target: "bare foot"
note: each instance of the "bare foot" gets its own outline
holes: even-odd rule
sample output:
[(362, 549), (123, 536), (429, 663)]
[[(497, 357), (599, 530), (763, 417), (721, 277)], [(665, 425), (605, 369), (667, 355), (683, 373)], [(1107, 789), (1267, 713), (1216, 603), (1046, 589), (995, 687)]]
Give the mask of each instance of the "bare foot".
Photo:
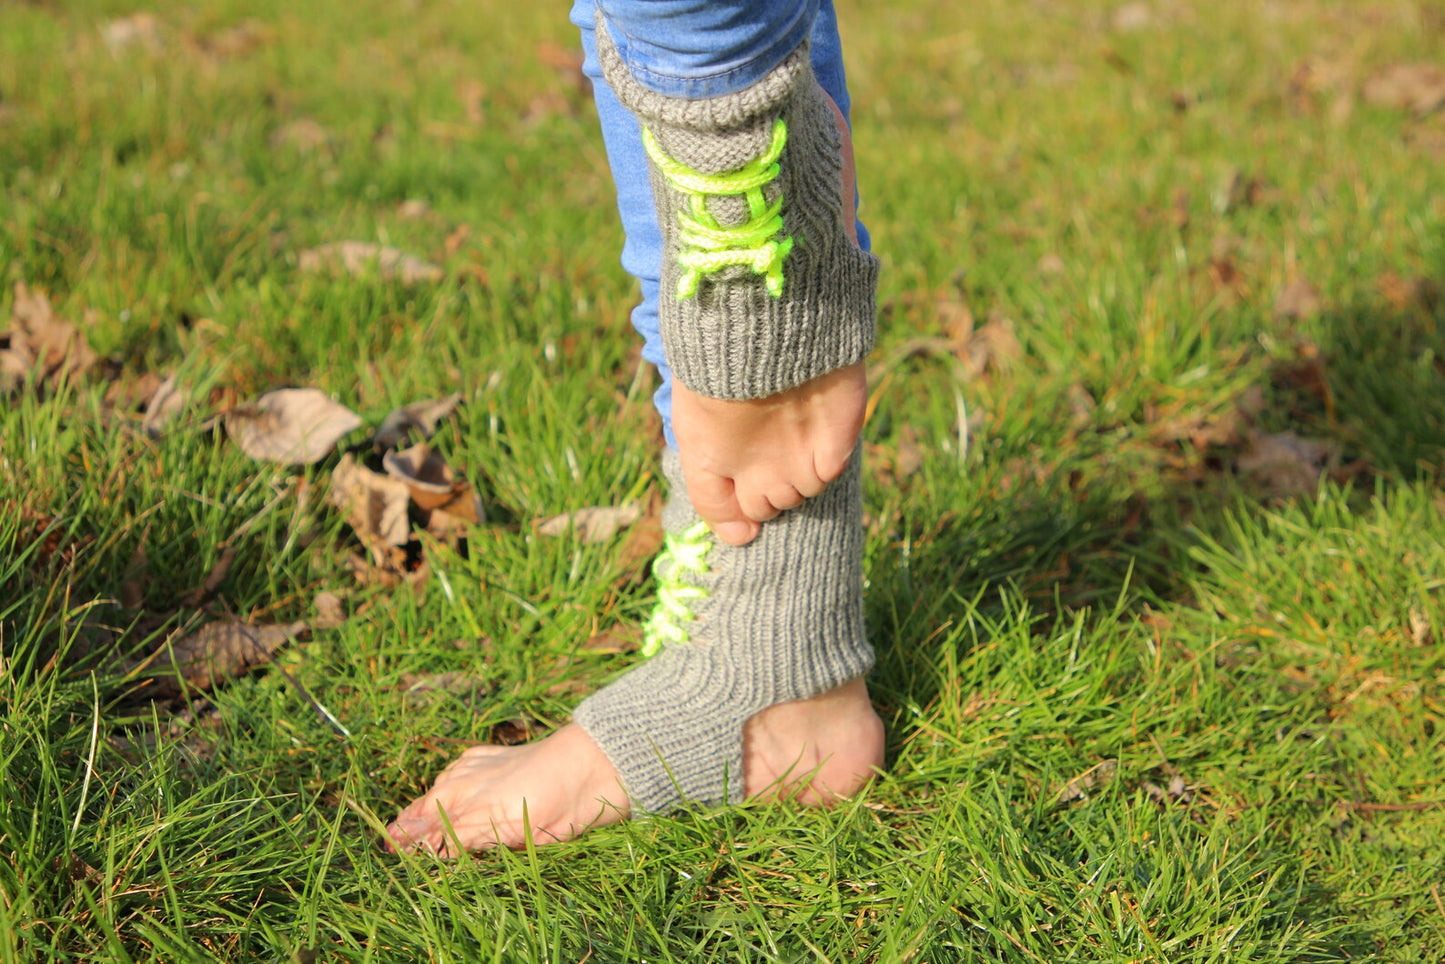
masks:
[[(461, 848), (468, 850), (525, 846), (527, 826), (538, 845), (571, 839), (589, 828), (617, 822), (629, 816), (629, 803), (615, 771), (603, 752), (579, 726), (570, 723), (540, 741), (519, 747), (478, 746), (468, 749), (440, 775), (429, 792), (409, 805), (388, 828), (388, 849), (422, 849), (454, 857), (442, 811)], [(744, 726), (745, 793), (748, 797), (793, 798), (807, 805), (825, 805), (859, 791), (883, 760), (883, 729), (860, 678), (814, 698), (771, 706), (752, 717)]]

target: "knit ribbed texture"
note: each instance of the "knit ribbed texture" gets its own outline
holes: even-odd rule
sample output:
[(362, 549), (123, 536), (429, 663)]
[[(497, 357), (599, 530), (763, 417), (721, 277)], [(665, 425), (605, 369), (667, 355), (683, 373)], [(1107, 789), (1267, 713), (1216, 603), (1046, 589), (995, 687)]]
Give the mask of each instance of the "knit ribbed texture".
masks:
[[(743, 798), (742, 726), (752, 715), (774, 704), (813, 697), (866, 673), (874, 662), (863, 624), (860, 459), (856, 454), (845, 473), (816, 498), (762, 525), (758, 538), (741, 548), (715, 541), (704, 559), (705, 571), (679, 574), (706, 591), (695, 604), (687, 642), (675, 643), (580, 703), (573, 717), (606, 754), (618, 772), (634, 811), (663, 812), (691, 803), (735, 802)], [(676, 454), (668, 450), (663, 463), (673, 494), (663, 514), (664, 529), (678, 535), (699, 520), (687, 499)]]
[[(841, 182), (841, 142), (830, 106), (812, 71), (806, 47), (801, 47), (754, 85), (736, 94), (700, 100), (669, 98), (642, 85), (630, 74), (599, 16), (597, 34), (599, 59), (606, 79), (621, 102), (650, 130), (669, 157), (701, 173), (721, 174), (737, 170), (766, 151), (778, 118), (786, 122), (787, 138), (778, 176), (763, 192), (769, 203), (783, 196), (783, 233), (794, 240), (783, 266), (785, 284), (780, 298), (768, 293), (762, 277), (746, 267), (732, 266), (706, 277), (694, 297), (676, 298), (680, 233), (678, 217), (688, 199), (650, 164), (664, 245), (660, 318), (664, 351), (674, 375), (696, 393), (723, 399), (759, 398), (777, 394), (840, 367), (862, 360), (873, 346), (878, 259), (860, 250), (846, 233)], [(747, 220), (746, 204), (740, 196), (710, 198), (707, 210), (725, 227)]]

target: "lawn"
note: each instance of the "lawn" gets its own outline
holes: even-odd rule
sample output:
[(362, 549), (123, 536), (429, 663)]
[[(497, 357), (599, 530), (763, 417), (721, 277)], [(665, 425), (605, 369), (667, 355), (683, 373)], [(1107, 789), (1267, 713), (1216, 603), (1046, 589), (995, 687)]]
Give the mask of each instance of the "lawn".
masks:
[[(25, 0), (0, 7), (0, 963), (28, 961), (1089, 961), (1434, 962), (1445, 958), (1445, 12), (1439, 0), (925, 1), (843, 4), (864, 215), (884, 264), (866, 441), (868, 616), (880, 663), (869, 683), (889, 734), (886, 770), (866, 793), (826, 813), (765, 804), (636, 821), (563, 845), (482, 854), (451, 863), (382, 853), (377, 831), (466, 743), (523, 741), (565, 721), (578, 698), (631, 664), (652, 598), (659, 431), (626, 313), (636, 295), (617, 263), (621, 230), (565, 4), (238, 0)], [(304, 467), (254, 458), (239, 442), (263, 392), (287, 386), (319, 389), (361, 423)], [(429, 439), (445, 506), (431, 510), (383, 480), (373, 436), (398, 408), (454, 395)], [(635, 507), (612, 534), (547, 520), (592, 507)], [(219, 639), (251, 665), (184, 671), (182, 654)], [(385, 519), (348, 488), (374, 483)]]

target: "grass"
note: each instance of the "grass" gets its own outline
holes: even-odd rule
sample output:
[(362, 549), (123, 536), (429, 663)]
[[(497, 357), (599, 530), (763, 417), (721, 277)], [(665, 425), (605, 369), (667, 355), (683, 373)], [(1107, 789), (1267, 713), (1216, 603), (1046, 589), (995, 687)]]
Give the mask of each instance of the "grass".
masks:
[[(214, 0), (154, 3), (153, 37), (113, 50), (104, 31), (128, 6), (101, 0), (0, 8), (0, 319), (8, 318), (17, 280), (45, 291), (106, 361), (83, 381), (18, 388), (0, 403), (0, 961), (1436, 961), (1445, 956), (1445, 655), (1445, 366), (1445, 113), (1419, 115), (1362, 97), (1363, 82), (1390, 64), (1440, 62), (1445, 14), (1437, 2), (1010, 3), (843, 4), (866, 217), (885, 262), (867, 477), (869, 614), (880, 661), (871, 685), (889, 731), (888, 771), (866, 795), (825, 814), (760, 804), (632, 823), (562, 847), (479, 855), (448, 866), (380, 854), (374, 831), (458, 749), (518, 720), (550, 724), (632, 658), (582, 646), (592, 634), (641, 619), (652, 592), (612, 543), (535, 537), (532, 520), (643, 495), (658, 477), (647, 377), (638, 373), (608, 176), (588, 103), (554, 53), (574, 44), (561, 7)], [(459, 553), (434, 545), (417, 589), (359, 585), (345, 566), (352, 536), (320, 494), (334, 459), (306, 472), (260, 467), (206, 425), (215, 410), (279, 384), (318, 385), (376, 424), (396, 405), (460, 390), (466, 401), (436, 444), (479, 487), (492, 515)], [(208, 696), (152, 704), (114, 666), (205, 618), (306, 619), (319, 590), (343, 592), (351, 617)], [(441, 264), (445, 280), (424, 286), (299, 272), (299, 251), (348, 238), (390, 244)], [(1017, 340), (962, 386), (936, 340), (960, 306)], [(142, 376), (175, 371), (196, 387), (186, 412), (159, 440), (139, 431)], [(1328, 446), (1325, 476), (1251, 462), (1252, 446), (1286, 431)], [(198, 608), (180, 602), (229, 549), (236, 560), (217, 593)], [(451, 672), (475, 681), (467, 692), (409, 693), (419, 676)], [(1303, 278), (1318, 301), (1293, 312), (1278, 297)], [(345, 725), (343, 738), (302, 691)]]

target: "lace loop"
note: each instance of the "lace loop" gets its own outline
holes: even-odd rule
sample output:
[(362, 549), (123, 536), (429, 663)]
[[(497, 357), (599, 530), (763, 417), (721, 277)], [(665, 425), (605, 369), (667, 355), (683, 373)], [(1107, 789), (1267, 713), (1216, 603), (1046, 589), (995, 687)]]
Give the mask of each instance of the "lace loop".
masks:
[(654, 567), (659, 581), (658, 603), (645, 627), (641, 651), (644, 656), (653, 656), (665, 645), (684, 643), (690, 639), (686, 624), (693, 620), (692, 603), (707, 596), (707, 590), (687, 580), (682, 574), (685, 570), (700, 574), (707, 572), (706, 557), (713, 544), (708, 527), (699, 521), (678, 535), (666, 534), (664, 548)]
[[(643, 142), (649, 156), (672, 186), (687, 197), (687, 209), (679, 212), (682, 248), (676, 258), (684, 271), (677, 284), (677, 298), (686, 299), (695, 296), (702, 278), (731, 266), (745, 267), (764, 277), (767, 290), (774, 297), (781, 297), (784, 283), (783, 263), (793, 246), (792, 236), (783, 236), (782, 196), (769, 205), (762, 190), (779, 176), (780, 166), (778, 160), (787, 141), (787, 125), (780, 119), (775, 122), (768, 150), (736, 171), (713, 175), (696, 171), (666, 154), (650, 130), (643, 128)], [(706, 207), (708, 197), (743, 197), (748, 205), (749, 219), (739, 225), (722, 226)]]

